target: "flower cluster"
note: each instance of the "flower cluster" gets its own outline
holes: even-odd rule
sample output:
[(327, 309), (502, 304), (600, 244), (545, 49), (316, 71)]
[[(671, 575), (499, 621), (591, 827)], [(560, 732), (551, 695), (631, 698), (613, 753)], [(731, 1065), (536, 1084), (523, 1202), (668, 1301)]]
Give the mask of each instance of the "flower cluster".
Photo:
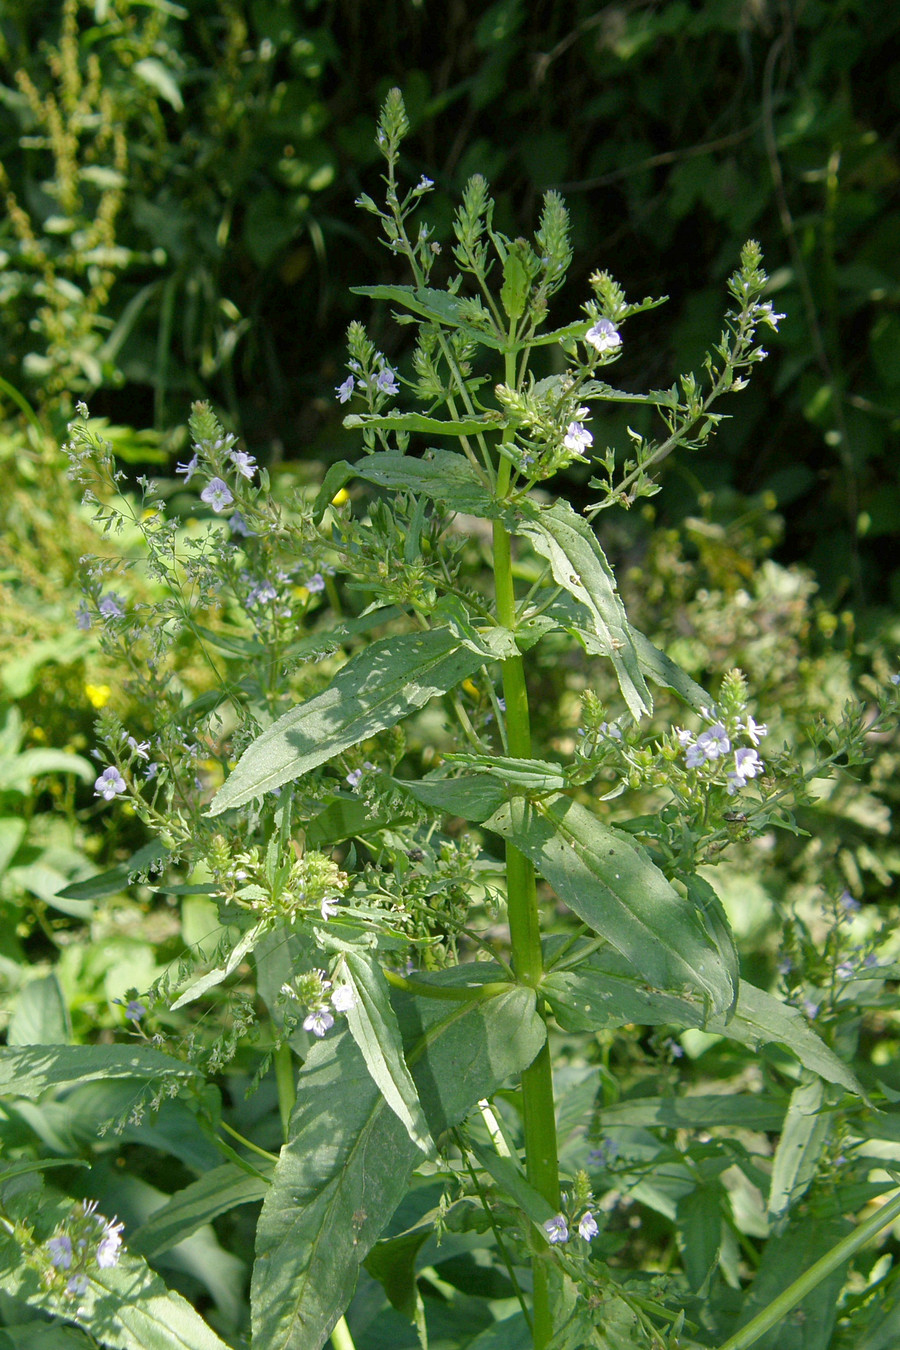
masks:
[(356, 995), (351, 983), (340, 983), (334, 988), (322, 969), (318, 969), (297, 976), (293, 982), (281, 984), (281, 992), (285, 998), (306, 1007), (308, 1012), (302, 1023), (303, 1029), (321, 1039), (334, 1024), (334, 1013), (345, 1014), (356, 1004)]
[(90, 1272), (95, 1269), (108, 1269), (117, 1265), (120, 1257), (122, 1224), (114, 1218), (111, 1222), (97, 1212), (97, 1201), (83, 1201), (57, 1228), (56, 1233), (44, 1244), (49, 1262), (47, 1273), (48, 1282), (56, 1285), (69, 1297), (80, 1296), (87, 1292)]
[(564, 1194), (562, 1198), (567, 1211), (558, 1213), (543, 1223), (542, 1227), (549, 1243), (553, 1245), (559, 1245), (569, 1242), (570, 1230), (573, 1226), (581, 1238), (589, 1243), (599, 1232), (599, 1226), (592, 1209), (594, 1199), (587, 1173), (580, 1169), (575, 1176), (571, 1205), (566, 1204), (568, 1197)]
[[(729, 795), (733, 795), (746, 786), (748, 780), (756, 778), (765, 768), (757, 749), (761, 738), (767, 734), (767, 725), (757, 723), (749, 713), (745, 720), (735, 719), (731, 727), (726, 727), (716, 709), (703, 708), (700, 714), (711, 724), (696, 737), (683, 728), (675, 728), (674, 735), (685, 756), (685, 764), (688, 769), (700, 771), (712, 765), (712, 775), (715, 776), (721, 765), (727, 762), (727, 757), (733, 754), (733, 767), (726, 774), (726, 789)], [(751, 741), (751, 745), (734, 747), (733, 736), (741, 734)]]
[(397, 374), (391, 367), (383, 353), (377, 350), (369, 340), (361, 324), (353, 322), (348, 331), (348, 342), (350, 357), (347, 364), (350, 372), (346, 378), (335, 390), (339, 403), (346, 403), (356, 394), (365, 395), (371, 410), (381, 408), (386, 400), (397, 395), (400, 387)]

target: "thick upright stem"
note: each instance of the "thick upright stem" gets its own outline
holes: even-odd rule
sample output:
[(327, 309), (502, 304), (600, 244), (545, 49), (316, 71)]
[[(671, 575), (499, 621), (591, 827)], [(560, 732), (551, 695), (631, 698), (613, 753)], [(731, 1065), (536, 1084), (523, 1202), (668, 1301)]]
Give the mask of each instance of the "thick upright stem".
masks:
[[(560, 1207), (557, 1146), (550, 1052), (546, 1044), (522, 1076), (522, 1084), (526, 1169), (528, 1179), (557, 1212)], [(512, 843), (506, 845), (507, 903), (513, 966), (519, 982), (538, 990), (543, 972), (540, 922), (533, 865)], [(528, 699), (522, 656), (518, 653), (502, 663), (509, 755), (518, 758), (531, 758), (531, 738)], [(496, 521), (493, 528), (493, 556), (498, 622), (509, 628), (515, 628), (515, 603), (510, 538), (502, 522)], [(546, 1350), (550, 1343), (551, 1324), (546, 1263), (536, 1256), (533, 1263), (534, 1295), (534, 1350)], [(498, 495), (504, 494), (509, 482), (509, 461), (501, 460), (498, 476)]]

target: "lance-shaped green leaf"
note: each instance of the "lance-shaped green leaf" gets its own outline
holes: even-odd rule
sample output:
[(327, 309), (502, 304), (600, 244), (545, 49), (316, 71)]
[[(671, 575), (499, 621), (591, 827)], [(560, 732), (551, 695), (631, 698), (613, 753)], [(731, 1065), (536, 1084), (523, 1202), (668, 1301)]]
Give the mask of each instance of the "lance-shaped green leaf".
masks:
[(269, 921), (265, 919), (252, 926), (237, 942), (224, 963), (194, 980), (188, 988), (171, 1006), (173, 1011), (195, 1000), (210, 989), (223, 982), (241, 963), (252, 951), (267, 929)]
[(498, 411), (459, 419), (446, 419), (436, 418), (413, 412), (394, 412), (382, 414), (349, 414), (344, 419), (344, 426), (348, 429), (363, 429), (368, 427), (429, 435), (462, 436), (478, 435), (483, 432), (502, 429), (506, 422), (503, 414)]
[(108, 1046), (32, 1045), (34, 1046), (0, 1048), (0, 1095), (36, 1099), (47, 1089), (77, 1084), (93, 1080), (115, 1078), (154, 1079), (186, 1079), (198, 1076), (198, 1069), (148, 1046)]
[(483, 518), (492, 519), (500, 516), (504, 509), (493, 497), (470, 462), (464, 456), (445, 450), (432, 450), (422, 459), (390, 452), (381, 453), (364, 458), (354, 466), (358, 476), (380, 486), (426, 496), (456, 511)]
[[(386, 1103), (349, 1031), (327, 1037), (312, 1048), (299, 1078), (297, 1104), (257, 1229), (257, 1255), (251, 1293), (254, 1341), (268, 1350), (320, 1350), (353, 1293), (359, 1265), (388, 1222), (407, 1189), (408, 1180), (421, 1154), (402, 1123)], [(493, 999), (451, 1003), (400, 994), (395, 1003), (408, 1064), (433, 1137), (461, 1120), (472, 1106), (530, 1063), (544, 1042), (545, 1030), (530, 990), (515, 987)]]
[(514, 844), (527, 857), (560, 897), (582, 920), (620, 952), (649, 983), (662, 990), (680, 990), (685, 987), (698, 993), (712, 1011), (727, 1011), (734, 1001), (734, 988), (728, 962), (709, 933), (695, 905), (677, 892), (641, 846), (619, 831), (609, 827), (576, 802), (561, 796), (536, 802), (515, 796), (483, 824)]
[(391, 1005), (388, 986), (377, 960), (372, 954), (350, 949), (344, 956), (344, 966), (356, 998), (346, 1014), (349, 1029), (365, 1060), (370, 1073), (389, 1106), (405, 1127), (413, 1143), (428, 1156), (434, 1156), (435, 1149), (413, 1080), (405, 1061), (397, 1018)]
[(242, 1205), (263, 1200), (269, 1184), (260, 1176), (249, 1175), (233, 1163), (225, 1163), (202, 1176), (176, 1193), (139, 1228), (129, 1235), (128, 1248), (150, 1259), (168, 1250), (220, 1215)]
[[(578, 964), (579, 943), (567, 954), (567, 969), (550, 968), (542, 983), (542, 993), (560, 1025), (570, 1031), (595, 1031), (633, 1023), (639, 1025), (671, 1025), (684, 1028), (695, 1028), (728, 1038), (755, 1049), (774, 1042), (794, 1053), (803, 1065), (824, 1079), (859, 1095), (863, 1090), (851, 1070), (825, 1045), (798, 1010), (742, 979), (734, 1011), (731, 1015), (721, 1012), (708, 1017), (701, 1003), (682, 994), (649, 987), (619, 953), (606, 949), (593, 953)], [(553, 946), (548, 945), (547, 961), (553, 963)]]
[(658, 685), (669, 689), (696, 711), (714, 706), (710, 695), (679, 666), (664, 653), (655, 647), (644, 634), (629, 625), (629, 631), (639, 664), (645, 676)]
[(417, 780), (392, 780), (402, 789), (423, 804), (469, 821), (481, 822), (496, 811), (505, 799), (506, 794), (501, 784), (484, 776), (467, 775), (459, 778), (428, 777)]
[(124, 1251), (115, 1267), (104, 1269), (95, 1266), (87, 1275), (87, 1289), (75, 1299), (63, 1302), (58, 1294), (46, 1288), (37, 1269), (25, 1263), (14, 1239), (4, 1234), (0, 1238), (0, 1289), (13, 1298), (52, 1315), (60, 1315), (89, 1331), (95, 1342), (119, 1350), (229, 1350), (226, 1345), (182, 1296), (168, 1290), (161, 1278), (141, 1259)]
[(449, 755), (444, 758), (450, 763), (460, 763), (475, 769), (476, 773), (454, 778), (432, 776), (416, 780), (392, 780), (401, 788), (424, 804), (480, 824), (501, 806), (511, 787), (538, 793), (556, 793), (568, 786), (565, 774), (558, 765), (546, 761), (498, 756), (491, 759), (467, 755)]
[(612, 660), (623, 697), (635, 720), (652, 710), (652, 699), (643, 675), (630, 628), (612, 571), (589, 524), (565, 502), (557, 501), (551, 507), (540, 509), (529, 503), (523, 509), (516, 530), (528, 537), (537, 552), (548, 559), (555, 581), (583, 606), (589, 618), (589, 636), (595, 640), (595, 649)]
[(492, 327), (475, 325), (463, 317), (463, 313), (470, 314), (471, 310), (464, 311), (462, 301), (448, 292), (429, 288), (418, 289), (412, 286), (394, 285), (381, 285), (370, 287), (351, 287), (352, 293), (366, 296), (372, 299), (393, 302), (415, 314), (436, 323), (457, 329), (483, 345), (502, 351), (507, 348), (507, 337), (494, 332)]
[(814, 1179), (833, 1128), (832, 1115), (826, 1108), (825, 1086), (817, 1076), (801, 1083), (793, 1090), (773, 1162), (767, 1207), (768, 1217), (777, 1228), (785, 1219), (788, 1212), (808, 1190)]
[(282, 716), (249, 746), (211, 804), (209, 814), (215, 816), (285, 784), (377, 732), (391, 726), (436, 696), (448, 691), (485, 663), (485, 654), (464, 644), (457, 632), (446, 626), (423, 633), (407, 634), (378, 640), (348, 662), (324, 691)]

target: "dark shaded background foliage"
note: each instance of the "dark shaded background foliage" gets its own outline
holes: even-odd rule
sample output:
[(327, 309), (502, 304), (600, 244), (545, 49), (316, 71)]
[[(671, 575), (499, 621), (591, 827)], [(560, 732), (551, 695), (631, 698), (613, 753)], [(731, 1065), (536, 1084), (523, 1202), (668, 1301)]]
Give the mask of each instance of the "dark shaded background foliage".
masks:
[[(900, 504), (896, 449), (900, 410), (900, 205), (897, 137), (900, 67), (889, 55), (900, 28), (900, 10), (892, 0), (625, 0), (620, 4), (554, 3), (388, 0), (374, 9), (355, 0), (199, 0), (188, 7), (96, 0), (78, 6), (80, 59), (95, 52), (129, 144), (129, 165), (115, 241), (130, 252), (111, 289), (108, 312), (118, 324), (90, 407), (117, 422), (166, 430), (182, 424), (190, 397), (210, 394), (264, 456), (331, 459), (341, 453), (340, 411), (328, 395), (342, 375), (344, 329), (358, 307), (347, 288), (390, 276), (394, 266), (353, 204), (360, 191), (377, 192), (378, 163), (372, 145), (375, 111), (389, 86), (401, 86), (415, 131), (406, 147), (410, 179), (425, 171), (437, 184), (426, 213), (440, 228), (468, 175), (481, 171), (491, 180), (504, 230), (527, 229), (542, 191), (559, 187), (573, 212), (576, 265), (559, 311), (579, 305), (590, 270), (609, 267), (633, 297), (669, 290), (668, 309), (632, 324), (617, 377), (623, 386), (665, 385), (689, 359), (697, 363), (719, 330), (724, 284), (746, 236), (759, 237), (771, 272), (776, 308), (787, 314), (767, 362), (706, 454), (672, 470), (657, 508), (664, 523), (696, 510), (699, 487), (771, 494), (788, 520), (783, 556), (809, 562), (832, 600), (883, 602), (900, 598), (896, 543)], [(19, 66), (44, 90), (51, 80), (42, 43), (56, 40), (62, 4), (7, 0), (2, 21), (5, 96), (0, 111), (0, 155), (13, 190), (37, 224), (59, 211), (41, 186), (52, 168), (15, 83)], [(0, 371), (39, 403), (41, 387), (21, 370), (33, 334), (26, 313), (15, 311)], [(608, 440), (622, 445), (631, 411), (607, 423)], [(401, 365), (403, 329), (378, 335)], [(15, 242), (10, 222), (0, 228), (0, 248)], [(563, 489), (577, 500), (582, 486), (572, 480)]]

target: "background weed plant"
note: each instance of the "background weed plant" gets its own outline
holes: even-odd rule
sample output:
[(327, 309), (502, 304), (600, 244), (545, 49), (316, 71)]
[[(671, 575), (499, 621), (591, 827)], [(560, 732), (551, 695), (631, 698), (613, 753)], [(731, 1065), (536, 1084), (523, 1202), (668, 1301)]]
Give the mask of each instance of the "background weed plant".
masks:
[[(596, 532), (615, 538), (617, 511), (653, 497), (668, 456), (702, 450), (780, 324), (754, 242), (729, 281), (726, 326), (700, 371), (645, 395), (620, 390), (605, 377), (655, 299), (631, 304), (608, 272), (594, 271), (581, 313), (550, 314), (571, 262), (568, 210), (548, 191), (531, 242), (499, 231), (486, 180), (472, 176), (446, 233), (428, 223), (429, 178), (406, 188), (396, 174), (408, 117), (395, 89), (378, 122), (384, 196), (359, 198), (409, 277), (356, 292), (386, 305), (416, 339), (404, 361), (390, 361), (355, 320), (336, 395), (364, 452), (311, 487), (264, 469), (200, 402), (174, 480), (128, 482), (82, 403), (66, 451), (95, 530), (71, 624), (111, 684), (90, 683), (101, 711), (93, 757), (21, 749), (21, 719), (8, 716), (0, 792), (37, 802), (38, 783), (57, 773), (93, 782), (93, 801), (70, 824), (110, 819), (109, 868), (94, 874), (77, 851), (40, 911), (51, 959), (26, 979), (24, 895), (47, 842), (1, 819), (12, 1011), (1, 1061), (0, 1281), (3, 1333), (12, 1344), (222, 1347), (466, 1346), (472, 1349), (888, 1345), (896, 1325), (892, 1260), (870, 1244), (900, 1213), (894, 1177), (897, 1084), (866, 1040), (893, 1023), (896, 940), (855, 898), (868, 876), (890, 885), (898, 860), (871, 843), (889, 786), (870, 754), (895, 728), (900, 677), (877, 648), (863, 700), (847, 696), (840, 718), (794, 649), (815, 601), (803, 576), (763, 564), (737, 588), (726, 565), (744, 533), (764, 557), (766, 519), (694, 522), (709, 586), (664, 534), (619, 587)], [(778, 902), (791, 912), (777, 951), (746, 874), (784, 848)], [(613, 404), (655, 413), (660, 432), (630, 430), (624, 450), (604, 446), (600, 410)], [(593, 500), (581, 515), (553, 490), (560, 473), (585, 463)], [(710, 692), (695, 678), (726, 654), (741, 657)], [(250, 1307), (236, 1294), (253, 1244)], [(846, 790), (837, 770), (868, 774), (866, 789)], [(154, 1149), (180, 1170), (162, 1187)], [(742, 970), (735, 933), (754, 941)], [(806, 745), (784, 738), (806, 717)]]

